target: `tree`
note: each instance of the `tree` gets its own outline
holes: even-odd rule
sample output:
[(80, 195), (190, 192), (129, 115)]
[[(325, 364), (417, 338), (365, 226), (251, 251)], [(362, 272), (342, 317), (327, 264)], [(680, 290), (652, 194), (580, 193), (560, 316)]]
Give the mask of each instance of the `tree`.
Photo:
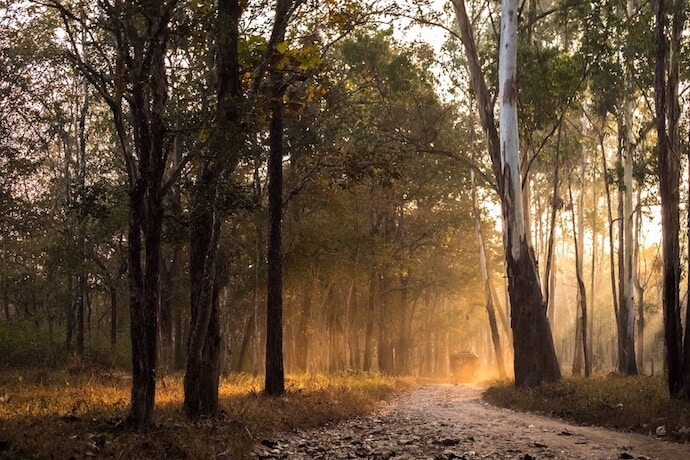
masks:
[[(264, 390), (267, 395), (274, 396), (283, 395), (285, 391), (283, 353), (283, 274), (282, 257), (283, 174), (282, 176), (284, 149), (283, 143), (284, 133), (284, 116), (283, 97), (287, 88), (280, 73), (283, 69), (276, 65), (269, 92), (271, 98), (270, 107), (271, 118), (269, 133), (268, 173), (269, 177), (268, 192), (269, 198), (268, 247), (267, 253), (268, 277), (266, 339), (266, 368)], [(277, 0), (274, 23), (267, 49), (270, 53), (266, 57), (283, 54), (278, 48), (278, 44), (284, 44), (287, 27), (294, 10), (302, 2), (291, 0)]]
[(268, 240), (267, 260), (268, 264), (267, 321), (265, 389), (266, 394), (273, 396), (279, 396), (285, 393), (283, 354), (283, 274), (282, 229), (283, 207), (283, 165), (284, 147), (283, 143), (284, 117), (283, 97), (285, 89), (281, 76), (273, 76), (271, 98), (272, 102), (270, 128), (270, 142), (268, 162), (268, 169), (269, 181), (268, 185), (269, 205)]
[(488, 317), (492, 341), (494, 348), (499, 375), (502, 380), (506, 377), (506, 372), (502, 347), (496, 319), (496, 313), (493, 300), (493, 290), (491, 278), (488, 267), (485, 245), (481, 226), (480, 211), (477, 195), (475, 175), (473, 170), (471, 173), (473, 204), (473, 210), (475, 226), (475, 235), (479, 252), (480, 261), (482, 276), (484, 280), (484, 292), (486, 304), (486, 309)]
[[(634, 287), (633, 246), (633, 165), (635, 153), (635, 142), (633, 122), (633, 104), (631, 75), (633, 63), (626, 60), (624, 67), (624, 84), (625, 88), (622, 112), (619, 116), (619, 137), (621, 141), (618, 152), (619, 156), (619, 163), (623, 163), (623, 181), (619, 185), (619, 294), (619, 307), (617, 320), (618, 330), (618, 371), (625, 375), (637, 375), (637, 370), (634, 335), (635, 315), (633, 292)], [(628, 0), (626, 14), (629, 18), (633, 13), (633, 0)]]
[[(582, 185), (578, 202), (578, 215), (576, 220), (575, 211), (575, 204), (573, 199), (572, 186), (572, 179), (569, 174), (568, 179), (568, 188), (570, 203), (572, 228), (575, 251), (575, 267), (577, 286), (576, 331), (576, 356), (573, 362), (573, 375), (580, 375), (582, 363), (582, 358), (584, 358), (584, 369), (585, 377), (591, 377), (592, 369), (588, 331), (588, 325), (587, 299), (583, 271), (583, 252), (584, 245), (582, 240), (584, 236), (584, 212), (583, 207), (584, 185)], [(581, 174), (584, 178), (584, 157), (581, 163)]]
[[(685, 10), (682, 1), (674, 1), (669, 9), (665, 0), (656, 0), (655, 5), (655, 107), (656, 111), (655, 122), (658, 139), (657, 151), (658, 159), (659, 188), (661, 197), (663, 279), (662, 296), (668, 389), (671, 397), (679, 399), (690, 399), (690, 334), (686, 317), (685, 336), (681, 319), (681, 306), (679, 288), (681, 276), (679, 235), (680, 229), (679, 205), (680, 201), (679, 185), (680, 181), (679, 119), (680, 115), (678, 96), (680, 47), (682, 31), (685, 20)], [(667, 36), (668, 16), (672, 17), (670, 40)]]
[[(166, 79), (165, 58), (168, 43), (170, 22), (178, 0), (138, 4), (130, 2), (100, 2), (93, 11), (86, 9), (86, 5), (73, 5), (55, 0), (47, 3), (61, 15), (67, 36), (65, 47), (66, 55), (90, 83), (110, 108), (120, 149), (127, 173), (129, 201), (128, 260), (132, 355), (132, 388), (128, 422), (139, 429), (151, 424), (155, 400), (158, 341), (158, 325), (160, 306), (161, 233), (163, 216), (163, 197), (179, 172), (179, 167), (166, 179), (168, 152), (165, 141), (166, 133), (165, 109), (168, 95)], [(96, 64), (86, 58), (75, 34), (75, 23), (78, 29), (89, 30), (97, 25), (104, 27), (101, 31), (113, 41), (102, 47), (94, 47), (101, 55)], [(115, 69), (108, 69), (110, 59), (114, 59)]]
[(193, 192), (194, 206), (190, 218), (190, 254), (191, 308), (190, 331), (187, 346), (187, 357), (184, 382), (184, 409), (187, 417), (195, 419), (201, 416), (215, 416), (218, 405), (218, 389), (220, 374), (220, 337), (218, 261), (222, 218), (221, 212), (223, 188), (238, 162), (244, 134), (241, 129), (241, 90), (240, 65), (238, 56), (239, 38), (239, 22), (242, 11), (240, 4), (234, 0), (222, 0), (217, 3), (216, 28), (216, 75), (217, 79), (215, 125), (208, 144), (200, 161), (197, 183)]
[(511, 311), (511, 322), (513, 331), (515, 386), (535, 386), (544, 382), (560, 380), (561, 375), (541, 290), (534, 254), (526, 235), (521, 182), (517, 110), (517, 85), (516, 74), (518, 2), (503, 1), (501, 27), (501, 39), (499, 61), (500, 138), (494, 121), (493, 108), (479, 60), (471, 26), (462, 0), (454, 0), (453, 3), (465, 52), (482, 125), (485, 132), (501, 201), (503, 224), (503, 236)]

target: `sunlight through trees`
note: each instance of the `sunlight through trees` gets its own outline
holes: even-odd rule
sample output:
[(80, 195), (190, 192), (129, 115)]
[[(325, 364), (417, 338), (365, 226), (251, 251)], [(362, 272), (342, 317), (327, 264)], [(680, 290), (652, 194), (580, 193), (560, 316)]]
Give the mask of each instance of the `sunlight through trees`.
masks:
[(245, 2), (48, 0), (0, 2), (0, 351), (9, 365), (71, 366), (94, 361), (132, 371), (130, 422), (140, 428), (152, 423), (159, 376), (184, 370), (185, 414), (192, 419), (216, 414), (219, 379), (225, 373), (264, 374), (266, 395), (285, 393), (285, 373), (367, 371), (449, 381), (452, 352), (477, 353), (482, 377), (509, 376), (520, 386), (535, 386), (567, 374), (669, 374), (669, 389), (674, 398), (690, 396), (690, 341), (686, 337), (688, 231), (682, 223), (688, 218), (687, 108), (686, 2), (570, 2), (484, 3), (471, 0), (396, 2), (382, 0)]

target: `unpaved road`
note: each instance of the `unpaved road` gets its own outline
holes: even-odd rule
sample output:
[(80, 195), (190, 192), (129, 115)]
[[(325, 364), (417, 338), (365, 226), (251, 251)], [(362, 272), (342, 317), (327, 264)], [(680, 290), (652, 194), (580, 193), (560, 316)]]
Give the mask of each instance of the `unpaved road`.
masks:
[(672, 443), (641, 435), (621, 433), (600, 428), (576, 426), (559, 420), (494, 407), (481, 400), (481, 389), (467, 386), (425, 385), (404, 394), (371, 416), (356, 418), (310, 431), (283, 434), (273, 439), (266, 439), (257, 445), (253, 453), (254, 458), (271, 459), (426, 459), (436, 460), (457, 459), (514, 459), (518, 460), (545, 459), (641, 459), (690, 460), (690, 445)]

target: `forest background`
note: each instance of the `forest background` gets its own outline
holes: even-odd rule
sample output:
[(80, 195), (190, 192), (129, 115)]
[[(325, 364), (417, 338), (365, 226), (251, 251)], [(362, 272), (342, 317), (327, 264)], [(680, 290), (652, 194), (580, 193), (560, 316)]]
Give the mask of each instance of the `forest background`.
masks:
[[(485, 369), (496, 375), (510, 373), (511, 333), (497, 187), (461, 35), (457, 28), (459, 3), (464, 5), (492, 102), (498, 97), (497, 58), (500, 5), (494, 2), (414, 3), (339, 1), (220, 2), (182, 1), (145, 2), (3, 1), (0, 10), (0, 150), (1, 263), (0, 268), (0, 349), (4, 366), (57, 366), (88, 362), (132, 370), (144, 403), (130, 415), (146, 423), (157, 374), (216, 366), (218, 371), (260, 373), (279, 343), (281, 373), (352, 370), (446, 378), (450, 352), (467, 348), (480, 355)], [(664, 366), (660, 213), (655, 87), (658, 58), (655, 4), (633, 2), (531, 2), (522, 4), (518, 54), (518, 100), (524, 221), (538, 266), (542, 290), (561, 368), (572, 373), (660, 373)], [(683, 18), (679, 18), (669, 68), (677, 70), (675, 130), (687, 133)], [(203, 413), (210, 401), (185, 402), (188, 413)], [(668, 14), (680, 17), (686, 3), (677, 0)], [(284, 336), (272, 337), (276, 319)], [(688, 148), (678, 137), (677, 157)], [(687, 199), (679, 207), (687, 218)]]

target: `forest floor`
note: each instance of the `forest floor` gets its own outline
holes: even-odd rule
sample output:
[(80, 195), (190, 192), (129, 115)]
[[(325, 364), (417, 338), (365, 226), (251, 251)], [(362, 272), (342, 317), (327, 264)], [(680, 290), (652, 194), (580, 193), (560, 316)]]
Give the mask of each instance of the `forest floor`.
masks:
[(219, 392), (220, 409), (217, 417), (191, 421), (186, 419), (182, 410), (183, 379), (181, 374), (163, 375), (158, 379), (154, 424), (142, 432), (133, 431), (123, 422), (127, 413), (131, 388), (131, 377), (125, 372), (105, 368), (85, 366), (62, 370), (26, 369), (0, 370), (0, 459), (146, 459), (183, 459), (187, 460), (225, 458), (239, 459), (247, 456), (255, 441), (263, 439), (271, 433), (312, 429), (328, 423), (368, 414), (380, 407), (381, 401), (388, 400), (414, 384), (412, 379), (359, 373), (291, 375), (286, 378), (287, 394), (279, 399), (262, 395), (263, 379), (241, 373), (222, 377)]
[(665, 460), (690, 459), (690, 445), (665, 441), (651, 435), (628, 433), (590, 426), (575, 425), (562, 420), (493, 406), (481, 398), (483, 389), (477, 386), (437, 384), (419, 386), (401, 394), (369, 416), (361, 416), (315, 429), (285, 433), (263, 440), (254, 447), (253, 458), (268, 459), (431, 459), (435, 460), (456, 459), (660, 459)]

